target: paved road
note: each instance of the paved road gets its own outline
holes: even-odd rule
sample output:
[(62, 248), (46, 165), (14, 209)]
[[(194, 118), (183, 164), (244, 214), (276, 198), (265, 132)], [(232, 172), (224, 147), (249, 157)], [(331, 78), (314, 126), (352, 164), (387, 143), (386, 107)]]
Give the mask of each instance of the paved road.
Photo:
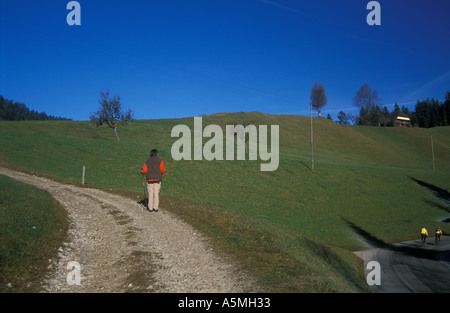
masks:
[[(379, 248), (356, 252), (364, 261), (366, 269), (367, 262), (376, 261), (380, 264), (381, 270), (381, 285), (377, 285), (371, 286), (373, 292), (380, 293), (450, 293), (450, 237), (442, 237), (440, 246), (436, 246), (433, 237), (427, 239), (427, 243), (425, 247), (421, 247), (420, 239), (396, 244), (383, 248)], [(365, 271), (366, 278), (372, 269)]]

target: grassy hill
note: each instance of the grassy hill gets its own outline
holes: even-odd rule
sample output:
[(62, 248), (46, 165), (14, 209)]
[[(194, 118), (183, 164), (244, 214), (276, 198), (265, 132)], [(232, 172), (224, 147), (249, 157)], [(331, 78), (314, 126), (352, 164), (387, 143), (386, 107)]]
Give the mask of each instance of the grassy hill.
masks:
[(40, 292), (40, 283), (47, 273), (48, 259), (56, 257), (58, 248), (66, 233), (68, 226), (67, 216), (62, 206), (47, 192), (17, 181), (5, 176), (0, 175), (0, 283), (0, 293), (9, 292)]
[[(259, 125), (280, 125), (280, 162), (277, 172), (260, 172), (261, 160), (251, 161), (174, 161), (171, 156), (171, 146), (177, 139), (170, 136), (174, 125), (185, 124), (193, 130), (193, 118), (158, 120), (138, 120), (119, 130), (121, 142), (116, 142), (112, 129), (94, 127), (88, 122), (64, 121), (46, 121), (0, 122), (0, 165), (76, 184), (81, 182), (82, 165), (86, 166), (86, 186), (110, 189), (135, 198), (143, 195), (141, 176), (139, 172), (152, 147), (158, 149), (168, 171), (163, 180), (161, 207), (176, 213), (212, 237), (221, 248), (231, 254), (246, 268), (254, 273), (268, 289), (273, 291), (340, 292), (366, 291), (362, 262), (351, 251), (367, 248), (367, 243), (388, 243), (417, 238), (418, 230), (424, 226), (432, 229), (439, 225), (449, 234), (450, 227), (440, 221), (450, 216), (450, 208), (432, 196), (420, 182), (446, 190), (450, 190), (450, 127), (427, 129), (414, 129), (343, 126), (328, 120), (314, 118), (315, 172), (310, 171), (310, 119), (306, 117), (282, 115), (273, 115), (253, 112), (245, 113), (216, 114), (203, 117), (203, 128), (209, 124), (234, 125), (247, 121)], [(436, 171), (432, 169), (430, 135), (433, 131)]]

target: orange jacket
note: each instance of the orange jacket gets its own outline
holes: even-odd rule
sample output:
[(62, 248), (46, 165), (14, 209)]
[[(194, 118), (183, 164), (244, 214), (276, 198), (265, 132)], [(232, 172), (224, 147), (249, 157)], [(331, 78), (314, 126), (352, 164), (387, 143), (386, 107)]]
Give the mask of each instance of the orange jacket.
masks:
[[(149, 166), (151, 166), (149, 162), (150, 160), (149, 158), (144, 164), (142, 169), (141, 172), (142, 175), (148, 174), (147, 177), (147, 181), (150, 182), (156, 181), (160, 181), (160, 178), (150, 178), (151, 175), (152, 177), (151, 173), (148, 173), (149, 172)], [(161, 159), (160, 161), (159, 168), (160, 175), (158, 175), (159, 173), (155, 173), (157, 177), (158, 176), (163, 176), (166, 171), (166, 169), (163, 161)], [(158, 159), (159, 161), (159, 158)]]

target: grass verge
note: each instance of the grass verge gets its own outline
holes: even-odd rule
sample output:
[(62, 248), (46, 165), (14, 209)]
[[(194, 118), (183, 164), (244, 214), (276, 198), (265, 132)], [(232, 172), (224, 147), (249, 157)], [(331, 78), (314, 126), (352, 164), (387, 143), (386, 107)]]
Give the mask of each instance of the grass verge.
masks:
[(67, 216), (60, 204), (46, 192), (29, 185), (16, 181), (6, 176), (0, 175), (0, 268), (0, 292), (38, 292), (42, 280), (47, 272), (48, 260), (56, 256), (57, 250), (64, 238), (68, 227)]

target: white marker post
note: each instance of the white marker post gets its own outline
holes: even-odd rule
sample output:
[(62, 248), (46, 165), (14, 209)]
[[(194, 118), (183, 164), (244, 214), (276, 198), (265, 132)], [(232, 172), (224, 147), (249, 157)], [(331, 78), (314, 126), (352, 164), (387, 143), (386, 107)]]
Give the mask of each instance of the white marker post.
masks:
[(85, 181), (85, 165), (83, 165), (82, 176), (82, 185), (84, 185)]

